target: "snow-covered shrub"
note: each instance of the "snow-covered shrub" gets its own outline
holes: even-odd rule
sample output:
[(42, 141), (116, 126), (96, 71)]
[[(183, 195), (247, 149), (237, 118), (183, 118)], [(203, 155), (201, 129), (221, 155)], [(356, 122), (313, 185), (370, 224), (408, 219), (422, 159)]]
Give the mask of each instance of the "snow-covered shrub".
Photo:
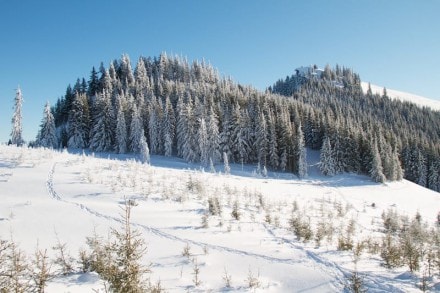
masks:
[(384, 265), (388, 268), (393, 268), (401, 266), (401, 260), (402, 256), (401, 251), (399, 245), (394, 239), (392, 235), (388, 233), (383, 239), (382, 241), (382, 245), (380, 251), (380, 255), (384, 261)]
[(236, 199), (233, 204), (231, 215), (234, 219), (238, 221), (239, 219), (240, 221), (241, 213), (239, 209), (239, 203), (237, 199)]
[(311, 227), (310, 218), (306, 219), (305, 221), (305, 216), (300, 213), (293, 212), (291, 217), (289, 221), (289, 224), (291, 229), (294, 233), (297, 236), (298, 240), (302, 240), (305, 242), (307, 242), (312, 239), (313, 235), (313, 232)]

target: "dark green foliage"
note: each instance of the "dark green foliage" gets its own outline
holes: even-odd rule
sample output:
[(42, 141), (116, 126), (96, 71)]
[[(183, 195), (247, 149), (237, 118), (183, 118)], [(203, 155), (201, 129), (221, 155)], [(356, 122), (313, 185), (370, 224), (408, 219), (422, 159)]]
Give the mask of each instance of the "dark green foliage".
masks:
[(364, 287), (364, 283), (363, 279), (356, 270), (348, 277), (348, 283), (346, 286), (346, 290), (351, 293), (364, 293), (368, 292), (366, 288)]

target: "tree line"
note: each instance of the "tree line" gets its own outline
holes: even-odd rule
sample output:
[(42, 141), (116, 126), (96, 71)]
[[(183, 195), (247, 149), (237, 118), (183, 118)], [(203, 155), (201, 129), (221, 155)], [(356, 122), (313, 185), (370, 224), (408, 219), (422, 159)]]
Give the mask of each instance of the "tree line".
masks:
[(359, 76), (346, 68), (337, 67), (333, 69), (327, 66), (320, 77), (298, 79), (294, 75), (278, 82), (264, 92), (236, 83), (229, 78), (223, 77), (208, 63), (196, 61), (190, 63), (184, 58), (162, 54), (158, 57), (140, 57), (133, 70), (129, 56), (124, 55), (118, 60), (111, 61), (107, 69), (102, 63), (98, 70), (92, 68), (89, 80), (78, 79), (73, 87), (69, 85), (64, 94), (51, 109), (56, 140), (53, 147), (89, 148), (94, 151), (123, 152), (139, 153), (142, 145), (147, 145), (152, 154), (181, 157), (189, 162), (198, 162), (206, 166), (222, 162), (225, 153), (230, 162), (258, 164), (260, 170), (267, 168), (291, 172), (301, 177), (307, 177), (306, 148), (321, 150), (321, 170), (323, 174), (332, 175), (344, 172), (352, 172), (369, 175), (374, 181), (399, 180), (403, 177), (435, 190), (440, 190), (440, 160), (438, 142), (440, 121), (438, 112), (405, 102), (395, 101), (385, 95), (372, 95), (371, 90), (364, 94), (361, 89)]
[[(314, 109), (314, 115), (324, 115), (326, 118), (318, 118), (319, 122), (328, 121), (344, 133), (341, 139), (349, 139), (347, 147), (353, 151), (356, 157), (356, 150), (360, 150), (361, 164), (355, 163), (359, 159), (352, 161), (348, 160), (349, 166), (341, 166), (347, 171), (356, 171), (360, 165), (361, 173), (370, 173), (373, 178), (384, 179), (380, 173), (384, 174), (386, 179), (392, 179), (395, 173), (399, 177), (401, 171), (406, 179), (436, 191), (440, 191), (439, 173), (440, 169), (440, 113), (427, 107), (421, 107), (409, 102), (389, 98), (385, 88), (383, 94), (373, 94), (370, 87), (364, 94), (361, 87), (359, 75), (346, 68), (337, 66), (333, 70), (327, 66), (320, 78), (306, 78), (294, 75), (279, 80), (267, 90), (282, 95)], [(315, 144), (309, 141), (308, 146), (315, 148), (320, 147), (321, 139), (324, 135), (319, 134)], [(330, 137), (332, 147), (338, 149), (340, 144), (340, 139)], [(372, 165), (382, 164), (382, 168), (372, 168)], [(395, 168), (399, 162), (402, 168)], [(340, 151), (345, 151), (345, 147), (341, 147)], [(322, 131), (322, 127), (315, 128)], [(379, 154), (377, 157), (376, 147)]]

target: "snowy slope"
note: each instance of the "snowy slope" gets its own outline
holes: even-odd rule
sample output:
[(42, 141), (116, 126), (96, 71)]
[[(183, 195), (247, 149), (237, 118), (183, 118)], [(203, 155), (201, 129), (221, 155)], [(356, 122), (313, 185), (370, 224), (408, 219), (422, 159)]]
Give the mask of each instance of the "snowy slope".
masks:
[[(409, 93), (399, 91), (386, 88), (387, 94), (390, 98), (411, 102), (423, 107), (429, 107), (433, 110), (440, 111), (440, 101), (424, 97)], [(371, 87), (373, 94), (378, 94), (382, 95), (384, 87), (378, 86), (371, 83)], [(361, 84), (364, 94), (368, 89), (368, 82), (362, 82)]]
[[(199, 166), (187, 164), (177, 158), (152, 157), (152, 166), (142, 165), (127, 157), (99, 158), (95, 156), (54, 152), (46, 150), (0, 146), (0, 239), (14, 239), (30, 256), (37, 245), (50, 251), (58, 239), (67, 244), (72, 256), (77, 257), (79, 248), (85, 247), (85, 238), (95, 231), (104, 237), (110, 227), (119, 227), (119, 215), (124, 196), (136, 200), (138, 205), (133, 209), (133, 226), (141, 232), (148, 245), (145, 263), (151, 263), (151, 280), (160, 280), (168, 292), (342, 292), (347, 278), (354, 268), (352, 252), (337, 252), (334, 242), (350, 220), (356, 222), (356, 241), (380, 235), (381, 212), (392, 209), (412, 218), (418, 210), (429, 225), (433, 225), (440, 206), (440, 195), (407, 181), (378, 185), (363, 176), (346, 174), (329, 178), (321, 176), (316, 166), (319, 156), (317, 152), (309, 152), (309, 178), (300, 181), (291, 174), (270, 172), (267, 179), (256, 174), (255, 166), (232, 165), (232, 175), (222, 175), (223, 167), (217, 164), (217, 173), (204, 172)], [(364, 252), (357, 266), (370, 292), (419, 292), (415, 285), (417, 277), (405, 274), (405, 268), (389, 271), (382, 267), (378, 257)], [(307, 243), (298, 240), (288, 228), (293, 205), (315, 226), (324, 218), (334, 223), (334, 240), (324, 240), (319, 248), (314, 241)], [(56, 278), (50, 282), (47, 292), (88, 292), (103, 288), (102, 282), (95, 273), (77, 274)], [(207, 210), (207, 199), (217, 197), (222, 205), (222, 216), (209, 216), (208, 227), (202, 227), (202, 219)], [(196, 288), (193, 283), (193, 258), (199, 265), (202, 284)], [(250, 274), (257, 277), (261, 284), (258, 289), (249, 289), (247, 280)], [(234, 201), (239, 203), (240, 220), (230, 217)], [(226, 288), (223, 278), (225, 269), (232, 277), (232, 288)], [(191, 246), (191, 259), (181, 255), (184, 245)]]

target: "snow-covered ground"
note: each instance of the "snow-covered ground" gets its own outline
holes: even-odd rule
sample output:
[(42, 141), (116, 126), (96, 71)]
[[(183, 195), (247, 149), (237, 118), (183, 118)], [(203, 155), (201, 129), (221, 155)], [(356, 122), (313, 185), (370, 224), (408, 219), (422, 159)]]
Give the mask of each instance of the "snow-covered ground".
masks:
[[(301, 181), (291, 174), (270, 172), (266, 179), (257, 174), (255, 166), (231, 165), (231, 175), (222, 174), (223, 166), (217, 164), (215, 173), (178, 159), (152, 156), (152, 166), (140, 164), (128, 156), (83, 154), (11, 147), (0, 145), (0, 238), (14, 240), (30, 256), (36, 247), (45, 248), (53, 255), (52, 247), (59, 241), (66, 244), (72, 256), (78, 258), (79, 248), (86, 248), (86, 238), (95, 232), (105, 237), (112, 226), (118, 229), (122, 202), (127, 198), (135, 200), (137, 205), (132, 212), (133, 227), (142, 233), (148, 247), (144, 263), (151, 263), (150, 279), (154, 282), (160, 280), (163, 287), (169, 292), (342, 292), (348, 277), (354, 269), (353, 252), (336, 250), (337, 236), (343, 234), (349, 223), (354, 223), (354, 241), (381, 241), (382, 212), (391, 209), (413, 218), (418, 211), (429, 225), (433, 225), (440, 208), (440, 194), (406, 181), (376, 185), (367, 177), (352, 174), (324, 177), (317, 171), (318, 153), (309, 150), (309, 176)], [(363, 251), (357, 266), (369, 292), (420, 292), (416, 285), (417, 277), (407, 273), (405, 267), (392, 270), (384, 269), (379, 256)], [(90, 292), (103, 289), (103, 283), (95, 273), (78, 273), (63, 277), (55, 277), (49, 284), (46, 292)], [(323, 221), (331, 223), (334, 231), (333, 239), (323, 239), (319, 247), (314, 240), (306, 243), (299, 241), (288, 226), (292, 213), (303, 216), (314, 229)], [(221, 215), (210, 215), (204, 228), (201, 220), (208, 213), (208, 198), (216, 198), (221, 203)], [(195, 260), (200, 268), (200, 285), (196, 287), (193, 281)], [(260, 281), (260, 288), (249, 288), (248, 279), (251, 274)], [(235, 202), (239, 205), (240, 220), (233, 219), (231, 212)], [(231, 288), (225, 288), (224, 272), (231, 276)], [(182, 256), (183, 247), (190, 246), (191, 257)], [(435, 278), (431, 282), (440, 288), (439, 280)]]
[[(420, 106), (430, 107), (433, 111), (434, 110), (440, 111), (440, 101), (409, 93), (399, 91), (387, 88), (387, 95), (391, 98), (414, 103)], [(382, 95), (384, 87), (372, 84), (371, 83), (371, 87), (373, 94), (378, 94)], [(368, 82), (362, 82), (361, 84), (364, 94), (368, 89)]]

